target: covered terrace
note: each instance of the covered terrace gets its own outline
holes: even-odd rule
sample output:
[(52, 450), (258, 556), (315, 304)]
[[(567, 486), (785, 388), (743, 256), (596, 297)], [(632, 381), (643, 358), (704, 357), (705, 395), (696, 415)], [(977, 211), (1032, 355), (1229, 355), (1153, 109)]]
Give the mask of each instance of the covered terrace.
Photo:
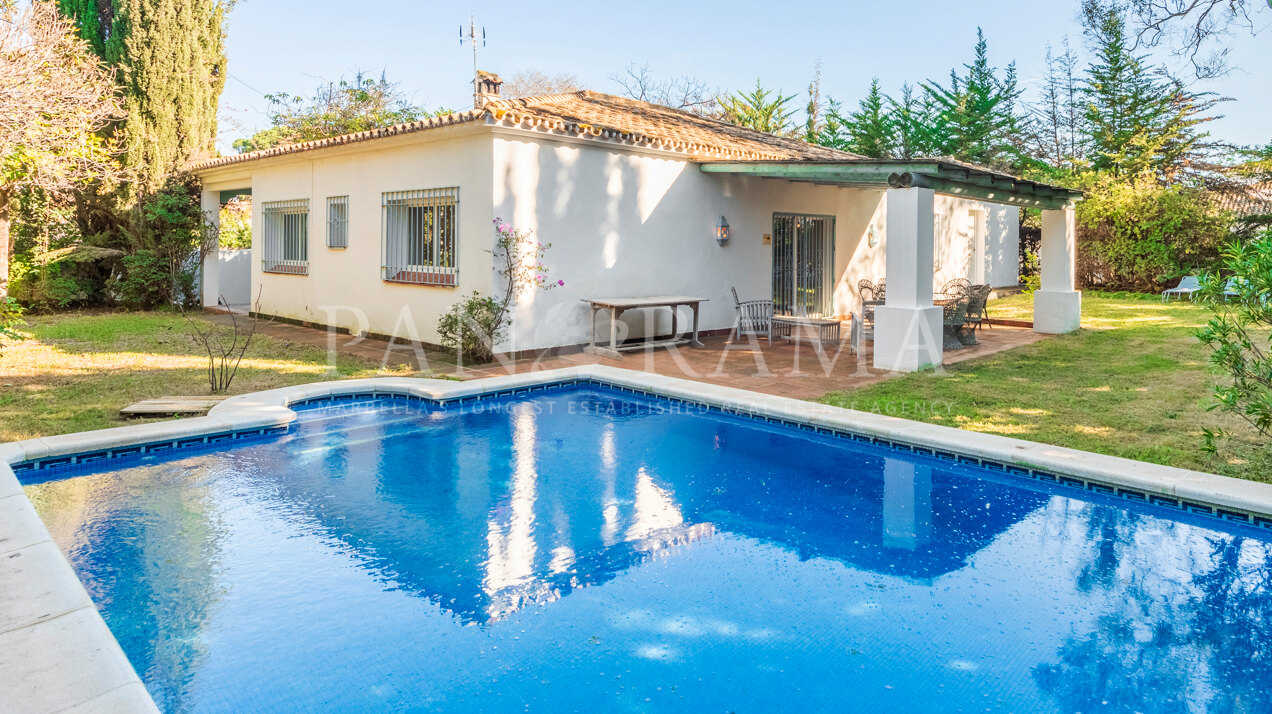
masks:
[(934, 198), (938, 194), (1025, 208), (1042, 209), (1041, 289), (1034, 293), (1034, 332), (1057, 335), (1078, 329), (1080, 322), (1081, 295), (1074, 283), (1075, 237), (1073, 203), (1083, 195), (1077, 191), (1031, 181), (949, 159), (824, 161), (803, 159), (787, 161), (723, 161), (702, 163), (701, 170), (709, 174), (730, 174), (852, 188), (882, 189), (886, 191), (886, 304), (877, 307), (872, 355), (874, 369), (894, 371), (917, 371), (943, 364), (943, 310), (933, 302), (935, 223)]

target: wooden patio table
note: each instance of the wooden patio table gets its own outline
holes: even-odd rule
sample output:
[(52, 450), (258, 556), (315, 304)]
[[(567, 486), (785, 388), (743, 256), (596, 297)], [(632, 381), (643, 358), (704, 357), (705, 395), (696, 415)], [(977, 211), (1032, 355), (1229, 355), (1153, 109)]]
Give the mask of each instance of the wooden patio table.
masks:
[[(609, 298), (584, 299), (589, 305), (590, 343), (585, 352), (615, 359), (621, 358), (624, 351), (643, 350), (685, 344), (695, 348), (702, 348), (703, 344), (699, 340), (699, 319), (700, 303), (709, 301), (705, 298), (684, 296), (657, 296), (651, 297)], [(672, 317), (672, 338), (660, 340), (647, 340), (631, 344), (618, 345), (617, 328), (619, 317), (629, 309), (671, 308)], [(602, 309), (610, 312), (610, 338), (608, 347), (596, 345), (595, 314)], [(689, 307), (693, 314), (692, 337), (680, 337), (678, 333), (678, 313), (680, 307)]]

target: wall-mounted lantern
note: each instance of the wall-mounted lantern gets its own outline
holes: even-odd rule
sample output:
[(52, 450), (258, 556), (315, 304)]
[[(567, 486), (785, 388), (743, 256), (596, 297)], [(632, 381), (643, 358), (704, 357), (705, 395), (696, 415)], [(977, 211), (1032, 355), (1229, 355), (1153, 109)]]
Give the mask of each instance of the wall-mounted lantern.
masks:
[(725, 217), (722, 214), (716, 225), (715, 232), (715, 239), (718, 245), (723, 246), (726, 244), (729, 239), (729, 225)]

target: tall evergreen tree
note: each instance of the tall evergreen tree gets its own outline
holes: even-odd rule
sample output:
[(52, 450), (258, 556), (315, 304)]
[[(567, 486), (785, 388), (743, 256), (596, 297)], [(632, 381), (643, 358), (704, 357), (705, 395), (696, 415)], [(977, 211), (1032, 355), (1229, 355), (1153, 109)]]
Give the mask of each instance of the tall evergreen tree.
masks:
[(911, 159), (939, 154), (934, 140), (936, 135), (945, 133), (939, 123), (940, 118), (932, 108), (930, 100), (925, 93), (921, 96), (917, 96), (912, 85), (906, 83), (902, 87), (899, 99), (888, 97), (889, 111), (894, 124), (896, 141), (895, 158)]
[(134, 175), (135, 187), (144, 192), (155, 189), (164, 179), (194, 157), (211, 153), (215, 149), (217, 109), (226, 76), (224, 25), (229, 0), (57, 0), (62, 13), (76, 20), (81, 35), (105, 62), (116, 69), (116, 80), (121, 86), (127, 118), (118, 129), (123, 149), (122, 164)]
[(1045, 57), (1045, 78), (1040, 91), (1040, 100), (1033, 108), (1036, 130), (1032, 154), (1050, 166), (1074, 172), (1082, 155), (1082, 109), (1076, 72), (1078, 60), (1066, 36), (1059, 54), (1048, 44)]
[(1123, 174), (1152, 170), (1169, 180), (1195, 160), (1207, 148), (1203, 141), (1208, 135), (1199, 129), (1200, 125), (1215, 118), (1209, 114), (1219, 99), (1209, 94), (1191, 94), (1180, 82), (1171, 79), (1147, 64), (1145, 57), (1134, 54), (1120, 6), (1100, 0), (1085, 0), (1083, 7), (1084, 30), (1095, 56), (1087, 71), (1082, 91), (1086, 106), (1084, 118), (1087, 126), (1089, 151), (1094, 169)]
[(843, 118), (842, 105), (833, 98), (828, 98), (825, 113), (825, 118), (821, 123), (813, 143), (831, 148), (843, 149), (846, 143), (846, 136), (842, 122)]
[(859, 103), (857, 110), (841, 119), (845, 140), (842, 149), (873, 158), (892, 158), (897, 145), (895, 124), (888, 110), (888, 100), (881, 90), (878, 79), (874, 78), (866, 95)]
[(1016, 82), (1014, 63), (1008, 66), (1003, 78), (999, 79), (997, 70), (989, 64), (986, 39), (979, 27), (973, 62), (964, 66), (965, 75), (951, 69), (948, 87), (931, 80), (924, 85), (939, 118), (938, 131), (934, 139), (940, 152), (961, 160), (983, 165), (1000, 166), (1012, 163), (1020, 155), (1014, 141), (1022, 127), (1017, 105), (1020, 92)]

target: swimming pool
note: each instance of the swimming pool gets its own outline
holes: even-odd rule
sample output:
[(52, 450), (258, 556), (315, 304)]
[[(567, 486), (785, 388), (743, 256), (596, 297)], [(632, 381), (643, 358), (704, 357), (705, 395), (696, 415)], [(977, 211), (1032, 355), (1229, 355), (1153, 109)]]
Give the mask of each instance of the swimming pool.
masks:
[(440, 405), (408, 397), (362, 397), (302, 404), (286, 432), (21, 471), (25, 489), (157, 703), (166, 711), (322, 710), (756, 711), (858, 708), (862, 711), (1266, 711), (1272, 671), (1272, 530), (1110, 495), (865, 440), (582, 383)]

